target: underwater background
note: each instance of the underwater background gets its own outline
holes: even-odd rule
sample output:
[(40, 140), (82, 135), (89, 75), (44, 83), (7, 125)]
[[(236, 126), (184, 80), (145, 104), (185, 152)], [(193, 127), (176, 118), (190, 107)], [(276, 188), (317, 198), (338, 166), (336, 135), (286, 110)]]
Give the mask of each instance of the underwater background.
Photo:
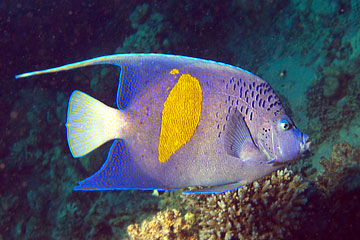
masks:
[[(360, 9), (360, 0), (220, 0), (198, 1), (191, 0), (137, 1), (105, 0), (99, 1), (50, 0), (14, 1), (0, 1), (0, 90), (1, 94), (0, 165), (0, 240), (5, 239), (360, 239)], [(214, 195), (184, 195), (179, 191), (171, 192), (133, 191), (77, 192), (72, 189), (77, 183), (98, 170), (105, 160), (111, 143), (106, 144), (96, 151), (80, 159), (73, 159), (67, 145), (65, 124), (68, 99), (73, 90), (79, 89), (111, 106), (115, 106), (119, 68), (111, 66), (97, 66), (25, 79), (14, 79), (16, 74), (58, 66), (99, 56), (130, 52), (178, 54), (223, 62), (251, 71), (268, 81), (280, 98), (299, 129), (309, 135), (312, 142), (311, 151), (300, 161), (235, 191)]]

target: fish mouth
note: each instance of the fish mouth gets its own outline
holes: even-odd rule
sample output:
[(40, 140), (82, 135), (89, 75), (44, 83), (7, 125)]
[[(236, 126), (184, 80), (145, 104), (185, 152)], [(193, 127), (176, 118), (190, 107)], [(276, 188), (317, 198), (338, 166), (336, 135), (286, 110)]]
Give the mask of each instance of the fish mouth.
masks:
[(309, 150), (310, 149), (311, 141), (309, 141), (309, 137), (306, 134), (302, 133), (301, 134), (300, 150), (300, 153), (303, 153)]
[(309, 141), (309, 138), (307, 134), (301, 133), (300, 149), (300, 153), (295, 159), (293, 159), (286, 161), (280, 161), (275, 158), (274, 159), (267, 162), (265, 163), (270, 164), (275, 167), (283, 166), (289, 164), (296, 162), (301, 156), (300, 154), (304, 153), (304, 152), (309, 151), (311, 143), (311, 141)]

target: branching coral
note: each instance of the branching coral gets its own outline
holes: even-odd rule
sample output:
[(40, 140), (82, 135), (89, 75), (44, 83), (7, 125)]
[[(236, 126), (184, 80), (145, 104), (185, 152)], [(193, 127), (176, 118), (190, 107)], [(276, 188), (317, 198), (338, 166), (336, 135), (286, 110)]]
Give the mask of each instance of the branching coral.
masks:
[(182, 197), (183, 197), (184, 188), (176, 191), (166, 191), (161, 193), (163, 194), (159, 195), (159, 197), (158, 208), (161, 210), (172, 209), (176, 209), (181, 211), (185, 209), (185, 207), (188, 203), (183, 201)]
[(281, 239), (290, 235), (292, 231), (299, 227), (294, 220), (298, 218), (303, 205), (308, 201), (304, 191), (307, 185), (303, 180), (300, 175), (296, 175), (290, 170), (279, 170), (271, 175), (263, 178), (235, 191), (220, 194), (206, 195), (190, 195), (185, 198), (190, 201), (189, 211), (193, 211), (198, 217), (200, 239)]
[(127, 230), (129, 235), (131, 239), (135, 240), (140, 239), (163, 239), (167, 240), (174, 239), (184, 239), (193, 240), (198, 239), (196, 232), (194, 232), (192, 223), (193, 223), (191, 218), (186, 220), (182, 217), (180, 212), (175, 209), (173, 210), (167, 210), (163, 212), (158, 212), (150, 221), (146, 221), (146, 220), (142, 223), (141, 227), (137, 224), (130, 225)]
[(317, 184), (324, 194), (328, 194), (333, 192), (340, 188), (348, 188), (354, 182), (350, 181), (360, 173), (360, 150), (350, 146), (347, 142), (343, 142), (337, 144), (333, 146), (331, 155), (330, 159), (322, 158), (320, 162), (324, 168), (324, 173), (317, 177)]

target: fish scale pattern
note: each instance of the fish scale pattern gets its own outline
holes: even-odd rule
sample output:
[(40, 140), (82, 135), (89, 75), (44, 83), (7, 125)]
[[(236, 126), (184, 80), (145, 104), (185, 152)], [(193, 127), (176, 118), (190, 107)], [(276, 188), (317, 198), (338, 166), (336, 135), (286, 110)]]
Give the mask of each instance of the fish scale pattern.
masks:
[(238, 78), (238, 79), (232, 77), (227, 82), (223, 80), (226, 95), (224, 99), (224, 104), (228, 106), (228, 112), (230, 112), (232, 107), (238, 109), (241, 114), (246, 118), (246, 121), (253, 121), (256, 117), (260, 117), (260, 113), (263, 114), (263, 112), (273, 112), (275, 117), (281, 110), (283, 108), (281, 103), (275, 92), (267, 82), (255, 80)]
[(227, 80), (222, 80), (224, 88), (224, 98), (222, 106), (219, 107), (224, 109), (226, 111), (225, 121), (221, 124), (217, 124), (218, 138), (222, 137), (231, 113), (233, 109), (237, 109), (241, 114), (248, 125), (267, 114), (275, 116), (283, 110), (283, 107), (278, 96), (268, 83), (262, 80), (250, 78), (232, 77)]
[(224, 101), (225, 105), (228, 105), (228, 111), (229, 113), (232, 107), (237, 108), (244, 117), (249, 121), (253, 121), (256, 116), (260, 112), (272, 112), (276, 116), (281, 110), (283, 108), (279, 98), (278, 97), (275, 92), (267, 82), (255, 80), (238, 78), (231, 77), (227, 82), (223, 80), (226, 95)]

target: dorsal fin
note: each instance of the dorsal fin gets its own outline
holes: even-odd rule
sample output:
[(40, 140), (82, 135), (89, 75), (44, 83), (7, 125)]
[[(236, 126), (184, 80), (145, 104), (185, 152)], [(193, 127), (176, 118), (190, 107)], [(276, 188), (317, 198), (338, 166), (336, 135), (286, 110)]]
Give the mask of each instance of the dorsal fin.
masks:
[(119, 109), (125, 109), (128, 105), (129, 101), (132, 97), (138, 84), (138, 74), (139, 70), (135, 71), (133, 68), (126, 65), (122, 66), (121, 67), (121, 71), (119, 77), (119, 82), (116, 101), (117, 101), (117, 105)]
[[(116, 102), (119, 109), (123, 109), (127, 107), (132, 97), (140, 91), (139, 86), (141, 86), (140, 82), (151, 81), (153, 76), (149, 75), (148, 71), (154, 71), (154, 65), (156, 61), (164, 63), (164, 60), (160, 57), (167, 58), (176, 57), (178, 56), (159, 54), (119, 54), (115, 55), (112, 55), (95, 58), (73, 63), (64, 65), (63, 66), (36, 71), (20, 74), (15, 76), (16, 79), (44, 74), (70, 70), (83, 67), (101, 64), (106, 64), (119, 66), (121, 69), (119, 79), (119, 83)], [(163, 72), (168, 72), (174, 67), (171, 61), (167, 67), (166, 62), (162, 65), (162, 69), (155, 70), (160, 74)], [(177, 58), (182, 59), (189, 60), (188, 58), (180, 57)]]

